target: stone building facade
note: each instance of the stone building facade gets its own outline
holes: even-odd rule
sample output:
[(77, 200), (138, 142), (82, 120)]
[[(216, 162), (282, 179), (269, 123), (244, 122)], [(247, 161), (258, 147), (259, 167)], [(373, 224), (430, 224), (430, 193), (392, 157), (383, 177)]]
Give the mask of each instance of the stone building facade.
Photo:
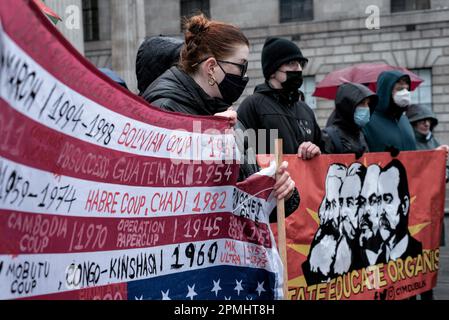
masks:
[[(295, 41), (310, 62), (303, 73), (306, 77), (303, 89), (306, 94), (307, 102), (313, 107), (320, 126), (324, 125), (334, 105), (333, 101), (311, 97), (315, 84), (331, 71), (358, 63), (373, 62), (383, 62), (391, 65), (406, 67), (421, 76), (425, 81), (413, 94), (413, 101), (429, 105), (440, 120), (435, 133), (441, 143), (449, 144), (449, 0), (257, 0), (202, 0), (82, 0), (84, 6), (95, 4), (98, 12), (98, 36), (92, 41), (84, 41), (84, 52), (86, 57), (99, 67), (107, 66), (116, 70), (135, 88), (134, 69), (135, 54), (139, 43), (146, 36), (161, 34), (182, 37), (180, 26), (182, 8), (203, 7), (211, 18), (235, 24), (242, 28), (251, 44), (248, 74), (250, 82), (242, 98), (251, 93), (256, 85), (263, 81), (260, 59), (264, 41), (267, 36), (281, 36)], [(370, 29), (372, 20), (379, 13), (379, 28)], [(449, 197), (446, 197), (446, 208), (449, 208)]]

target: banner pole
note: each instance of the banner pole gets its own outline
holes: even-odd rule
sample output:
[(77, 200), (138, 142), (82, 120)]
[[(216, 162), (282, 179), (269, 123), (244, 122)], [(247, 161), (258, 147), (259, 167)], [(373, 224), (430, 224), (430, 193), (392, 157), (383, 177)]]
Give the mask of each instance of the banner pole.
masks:
[[(277, 200), (277, 220), (278, 242), (278, 247), (281, 259), (283, 266), (283, 279), (284, 277), (283, 288), (284, 300), (288, 300), (288, 281), (287, 258), (286, 238), (285, 217), (285, 206), (284, 199), (280, 200)], [(275, 139), (275, 149), (276, 171), (282, 163), (283, 156), (282, 143), (282, 139)], [(276, 181), (279, 177), (277, 173), (276, 174)]]

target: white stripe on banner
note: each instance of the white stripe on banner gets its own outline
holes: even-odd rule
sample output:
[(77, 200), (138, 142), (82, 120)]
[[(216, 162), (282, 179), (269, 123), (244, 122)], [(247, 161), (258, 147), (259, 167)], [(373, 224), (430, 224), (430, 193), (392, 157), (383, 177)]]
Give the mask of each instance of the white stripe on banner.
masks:
[[(0, 209), (35, 213), (77, 216), (87, 217), (138, 218), (160, 217), (187, 214), (200, 214), (218, 212), (233, 212), (233, 204), (234, 186), (198, 187), (169, 188), (130, 186), (125, 186), (117, 184), (94, 182), (66, 176), (58, 176), (48, 172), (26, 166), (0, 157)], [(262, 205), (266, 204), (263, 199), (258, 199)]]
[(159, 217), (189, 214), (200, 214), (220, 212), (232, 212), (236, 215), (245, 217), (254, 221), (268, 223), (268, 215), (273, 207), (273, 202), (262, 199), (247, 193), (233, 186), (220, 186), (169, 188), (130, 186), (116, 184), (96, 182), (55, 174), (23, 165), (0, 156), (0, 209), (33, 213), (86, 217), (123, 218), (142, 218)]
[(201, 121), (194, 122), (194, 133), (183, 130), (171, 130), (144, 123), (112, 111), (83, 96), (58, 80), (35, 61), (14, 42), (5, 32), (1, 32), (2, 52), (3, 63), (0, 72), (0, 96), (8, 102), (11, 107), (28, 117), (50, 128), (89, 143), (108, 148), (129, 153), (163, 158), (213, 161), (239, 159), (233, 133), (221, 134), (217, 129), (206, 134), (201, 134)]
[(271, 272), (276, 272), (277, 252), (275, 248), (269, 249), (259, 245), (228, 239), (219, 239), (141, 249), (132, 249), (116, 251), (80, 253), (42, 254), (11, 256), (0, 255), (0, 263), (2, 267), (0, 274), (0, 282), (3, 288), (0, 292), (0, 299), (10, 299), (55, 293), (105, 285), (152, 278), (164, 275), (222, 265), (264, 269)]

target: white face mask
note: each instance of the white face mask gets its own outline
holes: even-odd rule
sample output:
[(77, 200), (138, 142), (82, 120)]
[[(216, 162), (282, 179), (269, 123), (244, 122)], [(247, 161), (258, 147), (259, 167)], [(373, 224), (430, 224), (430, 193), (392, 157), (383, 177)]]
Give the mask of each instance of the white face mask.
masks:
[(410, 105), (411, 103), (411, 96), (410, 92), (406, 89), (401, 89), (403, 90), (398, 91), (393, 97), (394, 102), (400, 107), (404, 108)]

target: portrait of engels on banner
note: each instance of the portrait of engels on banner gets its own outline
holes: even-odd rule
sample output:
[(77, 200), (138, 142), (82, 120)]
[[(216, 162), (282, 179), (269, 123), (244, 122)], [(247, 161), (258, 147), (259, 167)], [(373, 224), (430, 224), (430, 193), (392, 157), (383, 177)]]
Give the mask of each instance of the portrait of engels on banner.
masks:
[(410, 197), (406, 169), (398, 159), (394, 159), (383, 168), (376, 164), (372, 164), (367, 167), (359, 163), (352, 163), (349, 167), (336, 163), (329, 166), (325, 182), (325, 194), (318, 210), (320, 224), (311, 243), (311, 248), (307, 259), (302, 265), (302, 270), (308, 285), (331, 281), (331, 279), (349, 272), (392, 260), (403, 259), (407, 257), (415, 257), (422, 253), (422, 244), (411, 236), (408, 227), (408, 223), (410, 204)]

